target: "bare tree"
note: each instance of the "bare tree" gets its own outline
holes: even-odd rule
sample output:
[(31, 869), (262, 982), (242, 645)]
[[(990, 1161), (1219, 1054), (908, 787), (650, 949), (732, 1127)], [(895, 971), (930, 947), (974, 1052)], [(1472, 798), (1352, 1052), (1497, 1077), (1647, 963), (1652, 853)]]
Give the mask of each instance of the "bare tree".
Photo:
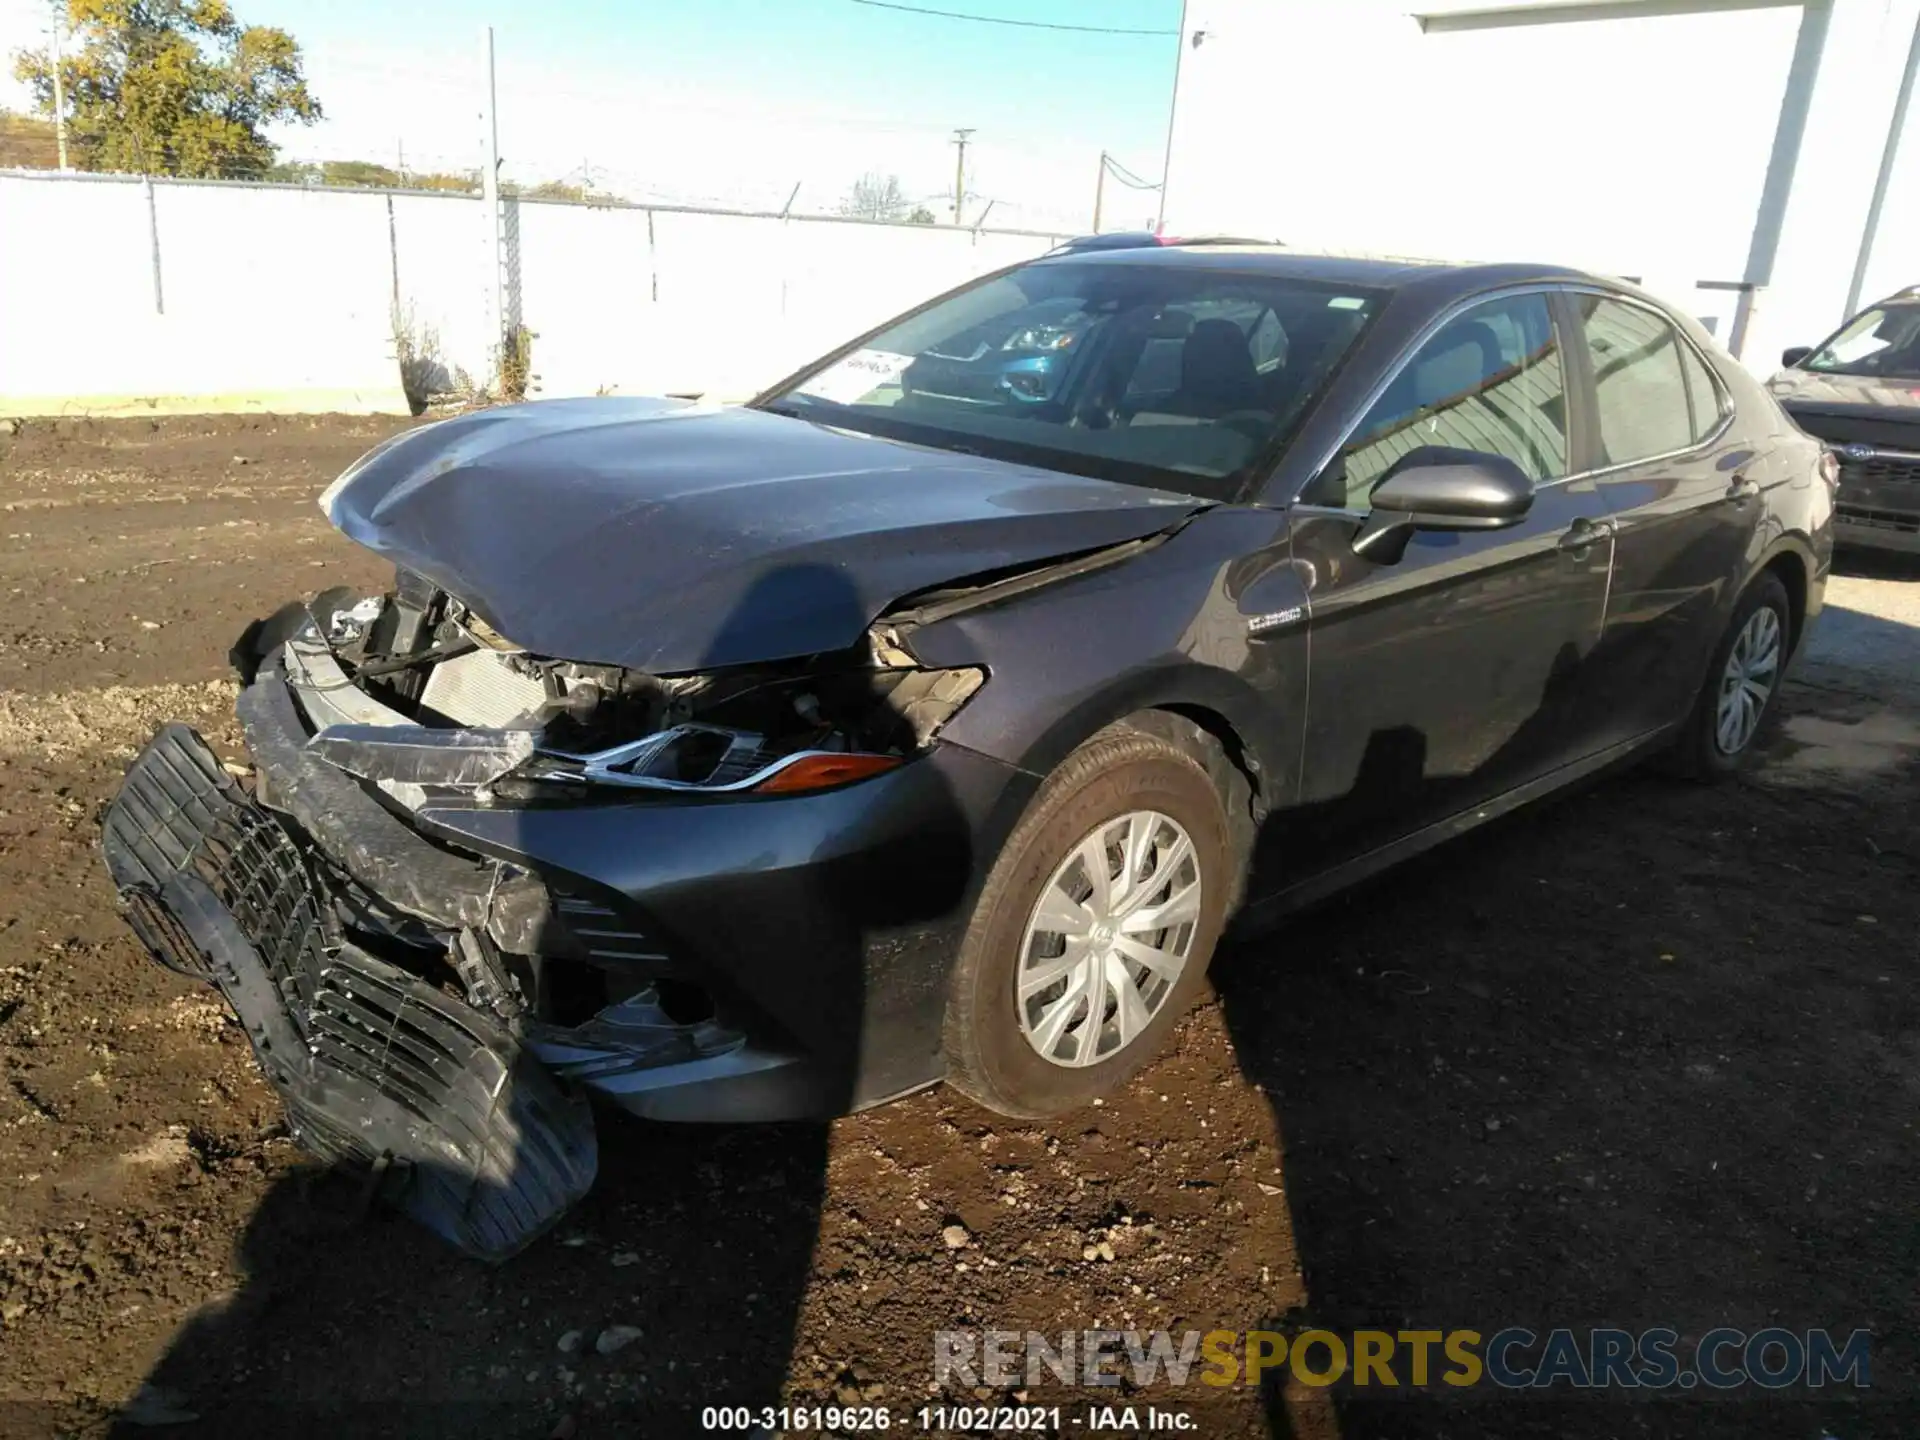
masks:
[(840, 214), (850, 217), (873, 220), (897, 221), (903, 218), (910, 207), (903, 194), (898, 176), (869, 172), (857, 180), (839, 206)]

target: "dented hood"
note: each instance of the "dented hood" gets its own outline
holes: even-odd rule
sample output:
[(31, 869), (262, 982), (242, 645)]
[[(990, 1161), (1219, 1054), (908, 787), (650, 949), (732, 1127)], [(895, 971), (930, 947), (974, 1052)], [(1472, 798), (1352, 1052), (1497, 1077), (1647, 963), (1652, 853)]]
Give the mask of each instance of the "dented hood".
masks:
[(547, 402), (483, 411), (402, 433), (355, 462), (322, 496), (321, 506), (345, 535), (444, 588), (514, 643), (539, 654), (669, 674), (739, 663), (776, 660), (852, 646), (879, 612), (899, 597), (951, 581), (1140, 538), (1165, 529), (1206, 503), (1186, 496), (895, 442), (758, 411), (649, 400), (595, 399)]

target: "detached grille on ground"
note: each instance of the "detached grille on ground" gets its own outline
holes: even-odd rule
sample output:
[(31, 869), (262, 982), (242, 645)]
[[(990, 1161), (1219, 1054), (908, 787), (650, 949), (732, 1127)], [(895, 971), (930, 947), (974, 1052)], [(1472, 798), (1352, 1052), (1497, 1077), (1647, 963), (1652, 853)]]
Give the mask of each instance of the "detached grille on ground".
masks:
[(248, 802), (211, 752), (187, 726), (164, 726), (128, 776), (107, 817), (104, 840), (110, 874), (128, 901), (128, 917), (137, 935), (163, 965), (196, 979), (214, 979), (191, 937), (158, 899), (167, 882), (182, 873), (196, 875), (232, 914), (290, 1003), (307, 1002), (327, 950), (340, 940), (330, 909), (323, 902), (292, 839), (273, 816)]
[(482, 1013), (341, 939), (329, 895), (280, 821), (237, 788), (197, 733), (170, 724), (143, 751), (107, 816), (103, 840), (107, 863), (138, 935), (162, 965), (216, 984), (243, 1023), (263, 1071), (283, 1096), (296, 1137), (322, 1158), (369, 1175), (392, 1202), (467, 1254), (502, 1260), (532, 1241), (586, 1193), (598, 1166), (591, 1113), (583, 1097), (568, 1094), (516, 1040)]

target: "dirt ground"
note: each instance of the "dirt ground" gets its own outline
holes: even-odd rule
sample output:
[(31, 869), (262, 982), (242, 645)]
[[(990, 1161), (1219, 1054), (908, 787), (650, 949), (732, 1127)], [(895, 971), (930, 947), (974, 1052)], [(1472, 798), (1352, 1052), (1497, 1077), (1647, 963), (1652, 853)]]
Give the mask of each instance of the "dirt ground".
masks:
[[(1176, 1048), (1118, 1100), (1048, 1128), (1007, 1123), (941, 1090), (826, 1127), (675, 1129), (604, 1117), (600, 1183), (556, 1234), (497, 1271), (460, 1260), (406, 1222), (378, 1217), (344, 1229), (284, 1135), (277, 1106), (216, 999), (148, 963), (118, 918), (96, 851), (97, 813), (156, 721), (183, 716), (232, 745), (225, 651), (245, 622), (299, 591), (385, 579), (386, 569), (332, 534), (312, 502), (336, 471), (400, 421), (227, 419), (27, 425), (0, 450), (0, 1435), (93, 1435), (177, 1421), (176, 1433), (594, 1436), (695, 1434), (705, 1404), (872, 1402), (902, 1425), (929, 1396), (936, 1328), (1474, 1328), (1586, 1326), (1872, 1330), (1871, 1389), (1762, 1398), (1357, 1394), (1192, 1387), (1141, 1397), (1190, 1414), (1201, 1436), (1909, 1436), (1920, 1432), (1919, 944), (1920, 567), (1851, 567), (1759, 773), (1716, 790), (1629, 774), (1471, 837), (1219, 961), (1220, 998), (1185, 1021)], [(1030, 1398), (1078, 1413), (1092, 1392), (1042, 1388)], [(638, 1329), (625, 1348), (599, 1353), (611, 1326)]]

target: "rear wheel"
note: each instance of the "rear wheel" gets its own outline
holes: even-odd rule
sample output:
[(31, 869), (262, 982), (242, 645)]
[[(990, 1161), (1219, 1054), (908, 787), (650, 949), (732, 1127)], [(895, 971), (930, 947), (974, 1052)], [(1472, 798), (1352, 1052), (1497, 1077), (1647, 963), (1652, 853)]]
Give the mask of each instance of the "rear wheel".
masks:
[(1738, 771), (1752, 758), (1756, 741), (1772, 715), (1791, 647), (1791, 610), (1786, 590), (1779, 577), (1767, 572), (1756, 579), (1743, 594), (1714, 657), (1696, 705), (1672, 751), (1673, 768), (1693, 779), (1713, 780)]
[(1066, 1111), (1114, 1090), (1156, 1054), (1177, 1019), (1201, 992), (1232, 888), (1232, 844), (1221, 798), (1203, 757), (1167, 737), (1123, 725), (1104, 731), (1069, 757), (1049, 779), (1001, 852), (978, 902), (953, 979), (945, 1031), (950, 1083), (987, 1107), (1012, 1116), (1037, 1117)]

